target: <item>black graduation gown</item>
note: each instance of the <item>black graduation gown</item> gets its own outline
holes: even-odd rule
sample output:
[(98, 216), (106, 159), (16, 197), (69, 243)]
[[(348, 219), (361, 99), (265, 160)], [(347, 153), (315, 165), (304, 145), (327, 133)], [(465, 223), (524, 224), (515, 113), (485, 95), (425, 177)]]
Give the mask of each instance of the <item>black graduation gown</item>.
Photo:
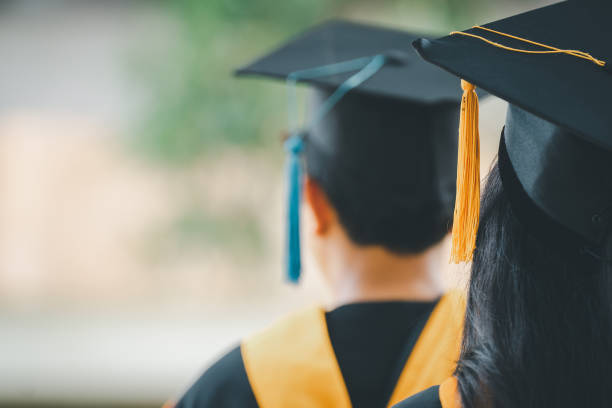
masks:
[[(349, 395), (352, 408), (385, 408), (411, 351), (437, 302), (416, 303), (412, 302), (368, 302), (345, 305), (325, 314), (329, 337)], [(233, 349), (210, 367), (189, 389), (177, 403), (175, 408), (257, 408), (258, 406), (247, 376), (239, 345)]]
[(434, 386), (411, 397), (405, 400), (400, 403), (393, 406), (393, 408), (443, 408), (440, 400), (439, 393), (439, 386)]

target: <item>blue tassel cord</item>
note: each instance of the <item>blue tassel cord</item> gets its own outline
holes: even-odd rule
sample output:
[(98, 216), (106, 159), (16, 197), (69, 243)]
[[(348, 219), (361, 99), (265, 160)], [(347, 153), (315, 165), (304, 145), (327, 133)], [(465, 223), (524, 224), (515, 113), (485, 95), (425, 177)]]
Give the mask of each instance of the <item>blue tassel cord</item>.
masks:
[(295, 72), (289, 75), (287, 80), (288, 88), (288, 106), (289, 126), (292, 136), (286, 140), (284, 145), (287, 156), (286, 169), (288, 202), (287, 209), (286, 266), (287, 279), (292, 283), (298, 283), (301, 273), (300, 220), (300, 209), (303, 172), (301, 159), (306, 131), (297, 131), (297, 113), (298, 107), (296, 89), (297, 81), (332, 75), (359, 70), (340, 85), (315, 113), (309, 126), (314, 126), (338, 103), (347, 92), (360, 85), (383, 67), (387, 58), (381, 54), (371, 57), (365, 57), (338, 63)]
[(300, 233), (300, 208), (302, 184), (302, 172), (301, 155), (303, 148), (303, 139), (301, 135), (295, 134), (285, 141), (285, 149), (287, 153), (286, 174), (288, 185), (287, 229), (286, 268), (288, 280), (292, 283), (298, 283), (301, 272), (301, 256)]

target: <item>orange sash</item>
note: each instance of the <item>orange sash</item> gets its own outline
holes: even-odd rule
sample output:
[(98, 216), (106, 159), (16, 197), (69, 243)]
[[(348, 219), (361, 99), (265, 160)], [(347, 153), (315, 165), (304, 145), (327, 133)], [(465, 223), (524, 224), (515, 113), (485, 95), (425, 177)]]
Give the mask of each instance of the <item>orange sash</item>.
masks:
[(450, 377), (441, 384), (439, 390), (439, 397), (441, 402), (442, 408), (461, 408), (461, 400), (458, 391), (458, 385), (456, 377)]
[[(286, 318), (270, 328), (243, 341), (241, 348), (242, 356), (249, 381), (258, 404), (262, 408), (278, 408), (291, 407), (300, 408), (323, 407), (351, 408), (351, 403), (328, 333), (325, 317), (325, 311), (321, 308), (310, 308)], [(462, 295), (452, 292), (441, 298), (429, 318), (408, 359), (389, 402), (389, 407), (414, 394), (439, 383), (451, 376), (458, 356), (465, 305)]]

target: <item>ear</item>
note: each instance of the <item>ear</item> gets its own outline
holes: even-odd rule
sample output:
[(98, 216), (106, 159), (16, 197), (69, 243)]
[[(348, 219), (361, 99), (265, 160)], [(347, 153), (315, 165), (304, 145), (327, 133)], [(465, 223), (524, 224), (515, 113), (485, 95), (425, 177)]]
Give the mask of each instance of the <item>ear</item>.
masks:
[(308, 176), (305, 176), (304, 181), (304, 197), (305, 201), (309, 206), (312, 211), (315, 224), (315, 233), (322, 236), (329, 228), (333, 219), (333, 210), (324, 192), (317, 182)]

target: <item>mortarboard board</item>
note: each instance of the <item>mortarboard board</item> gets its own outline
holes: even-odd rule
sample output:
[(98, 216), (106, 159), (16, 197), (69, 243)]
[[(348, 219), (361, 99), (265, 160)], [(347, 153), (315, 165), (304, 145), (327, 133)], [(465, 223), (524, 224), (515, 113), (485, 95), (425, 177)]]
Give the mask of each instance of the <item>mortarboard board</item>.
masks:
[[(450, 222), (455, 191), (456, 133), (459, 117), (459, 80), (420, 59), (410, 44), (420, 36), (402, 31), (343, 21), (331, 21), (310, 29), (279, 48), (237, 71), (237, 75), (283, 79), (289, 84), (290, 137), (286, 143), (288, 154), (289, 200), (288, 217), (288, 275), (290, 280), (297, 281), (301, 267), (299, 242), (300, 154), (304, 154), (309, 173), (325, 185), (325, 190), (337, 202), (358, 196), (360, 200), (380, 200), (379, 191), (399, 196), (390, 206), (395, 205), (415, 214), (412, 228), (431, 228), (424, 217), (418, 217), (419, 209), (447, 207)], [(296, 100), (293, 88), (296, 82), (306, 83), (314, 89), (312, 111), (306, 126), (299, 128), (295, 123)], [(364, 227), (381, 229), (401, 236), (402, 228), (394, 228), (381, 219), (377, 225)], [(351, 211), (360, 211), (356, 199)]]
[[(332, 20), (316, 26), (290, 40), (284, 45), (236, 71), (237, 75), (255, 76), (285, 80), (293, 73), (308, 69), (380, 55), (384, 55), (387, 59), (386, 66), (352, 92), (387, 97), (394, 97), (422, 104), (456, 101), (461, 100), (454, 91), (459, 85), (458, 79), (422, 61), (411, 46), (412, 42), (423, 35), (392, 29), (341, 20)], [(336, 74), (317, 76), (310, 78), (300, 78), (300, 82), (326, 89), (336, 89), (357, 70), (353, 70)]]
[(470, 165), (478, 159), (477, 106), (469, 100), (472, 83), (510, 103), (500, 146), (498, 162), (503, 183), (515, 214), (532, 233), (547, 242), (554, 242), (562, 248), (580, 253), (597, 254), (612, 225), (612, 89), (612, 47), (609, 41), (612, 31), (609, 19), (612, 14), (612, 3), (601, 1), (566, 1), (460, 32), (435, 40), (420, 39), (413, 44), (424, 59), (458, 76), (463, 78), (465, 115), (461, 117), (458, 186), (453, 233), (453, 257), (455, 261), (470, 260), (475, 244), (475, 234), (478, 224), (478, 176), (474, 176), (478, 166)]

